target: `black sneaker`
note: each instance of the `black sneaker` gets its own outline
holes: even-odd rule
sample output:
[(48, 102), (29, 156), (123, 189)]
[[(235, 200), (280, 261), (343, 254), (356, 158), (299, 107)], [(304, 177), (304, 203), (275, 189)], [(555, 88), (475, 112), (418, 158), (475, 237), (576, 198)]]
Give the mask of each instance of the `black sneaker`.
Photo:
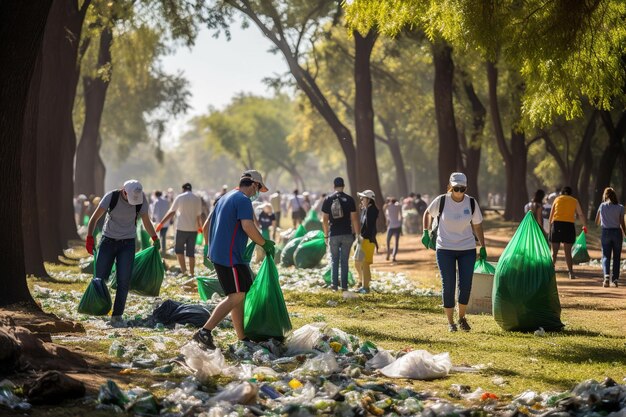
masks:
[(448, 331), (451, 332), (457, 332), (457, 325), (453, 323), (448, 325)]
[(470, 331), (471, 329), (465, 317), (461, 317), (463, 318), (460, 318), (458, 324), (462, 331)]
[(618, 282), (619, 281), (615, 280), (613, 282), (612, 281), (613, 287), (617, 288), (618, 286)]
[(211, 350), (215, 350), (216, 346), (214, 344), (212, 335), (210, 331), (204, 328), (202, 328), (193, 335), (192, 339), (198, 343), (203, 347), (205, 347)]

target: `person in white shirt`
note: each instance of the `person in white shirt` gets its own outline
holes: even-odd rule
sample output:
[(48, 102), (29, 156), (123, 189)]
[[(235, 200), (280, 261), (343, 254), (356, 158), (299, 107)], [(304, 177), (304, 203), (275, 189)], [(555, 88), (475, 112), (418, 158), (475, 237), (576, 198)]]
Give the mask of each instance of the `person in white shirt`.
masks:
[(448, 187), (448, 192), (439, 196), (433, 200), (424, 213), (423, 220), (424, 229), (422, 242), (427, 248), (431, 247), (431, 237), (428, 232), (431, 219), (437, 219), (436, 256), (442, 282), (442, 293), (444, 309), (448, 322), (448, 329), (452, 332), (457, 331), (457, 325), (454, 321), (455, 295), (457, 284), (457, 265), (458, 267), (458, 314), (459, 318), (458, 325), (462, 330), (467, 331), (471, 329), (465, 317), (466, 308), (469, 300), (472, 283), (474, 265), (476, 260), (476, 237), (481, 245), (480, 254), (481, 260), (487, 257), (482, 226), (483, 217), (477, 202), (471, 197), (466, 195), (467, 185), (467, 179), (464, 173), (455, 172), (451, 174)]
[(177, 221), (175, 243), (175, 251), (180, 267), (182, 274), (187, 274), (187, 269), (185, 263), (185, 254), (189, 262), (189, 271), (191, 276), (194, 276), (195, 268), (195, 244), (198, 233), (202, 233), (202, 222), (201, 218), (202, 208), (201, 198), (193, 193), (191, 183), (185, 183), (182, 187), (183, 193), (177, 196), (174, 200), (170, 209), (157, 226), (158, 233), (176, 213), (177, 215)]
[[(389, 203), (385, 208), (385, 214), (387, 226), (387, 232), (386, 245), (387, 249), (386, 256), (386, 260), (389, 261), (391, 252), (392, 254), (392, 262), (396, 262), (396, 258), (398, 250), (400, 237), (402, 229), (402, 207), (395, 197), (389, 197)], [(393, 254), (390, 245), (393, 236), (395, 239), (395, 244), (393, 248)]]
[[(150, 206), (150, 212), (151, 220), (156, 224), (160, 223), (167, 213), (169, 209), (169, 201), (163, 197), (163, 193), (159, 190), (154, 191), (154, 200)], [(161, 251), (163, 257), (166, 251), (166, 237), (169, 226), (169, 223), (167, 223), (160, 229), (159, 234), (161, 245)]]
[(292, 197), (290, 198), (288, 206), (291, 212), (293, 224), (294, 228), (301, 224), (306, 216), (306, 212), (305, 203), (303, 197), (298, 194), (297, 188), (294, 192)]

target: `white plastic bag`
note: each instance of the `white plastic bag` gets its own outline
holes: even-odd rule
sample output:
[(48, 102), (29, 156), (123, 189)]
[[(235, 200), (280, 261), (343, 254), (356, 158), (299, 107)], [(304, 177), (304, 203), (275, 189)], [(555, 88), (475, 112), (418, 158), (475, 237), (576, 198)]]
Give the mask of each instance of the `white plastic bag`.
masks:
[(221, 401), (240, 404), (250, 404), (255, 402), (258, 390), (257, 385), (249, 382), (237, 383), (239, 382), (232, 382), (226, 386), (224, 390), (218, 393), (215, 397), (211, 398), (211, 403), (217, 403)]
[(191, 369), (195, 371), (195, 376), (201, 381), (206, 381), (209, 377), (221, 374), (223, 369), (225, 368), (225, 359), (220, 349), (216, 349), (212, 351), (203, 350), (197, 343), (188, 343), (181, 348), (181, 352), (185, 357), (185, 362)]
[(325, 327), (326, 323), (316, 323), (314, 324), (308, 324), (292, 332), (287, 338), (286, 342), (287, 350), (286, 354), (292, 356), (301, 353), (310, 352), (320, 340), (322, 336), (321, 328)]
[(392, 363), (395, 359), (389, 351), (380, 349), (373, 358), (369, 360), (365, 363), (366, 367), (373, 369), (380, 369), (385, 367)]
[(424, 380), (428, 380), (440, 378), (447, 376), (452, 365), (449, 355), (447, 352), (433, 356), (428, 352), (424, 350), (418, 350), (408, 353), (380, 370), (385, 376), (393, 378), (406, 378)]
[(328, 375), (340, 370), (334, 355), (331, 353), (324, 353), (309, 359), (304, 363), (302, 367), (295, 371), (298, 373), (311, 374), (320, 375)]

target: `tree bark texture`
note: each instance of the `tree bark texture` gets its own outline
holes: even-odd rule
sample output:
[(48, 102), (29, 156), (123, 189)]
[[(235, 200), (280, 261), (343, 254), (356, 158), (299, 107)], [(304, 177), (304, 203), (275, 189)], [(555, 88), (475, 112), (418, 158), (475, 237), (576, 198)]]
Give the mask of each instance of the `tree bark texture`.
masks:
[(99, 158), (102, 164), (99, 153), (100, 149), (100, 136), (99, 131), (111, 74), (111, 48), (113, 40), (113, 36), (109, 27), (104, 27), (100, 35), (99, 52), (97, 66), (97, 70), (101, 69), (109, 74), (106, 78), (86, 75), (82, 76), (85, 106), (85, 120), (80, 140), (77, 147), (76, 152), (74, 195), (83, 194), (88, 195), (93, 194), (103, 196), (97, 193), (99, 187), (96, 183), (96, 172)]
[(498, 92), (498, 71), (494, 62), (487, 62), (486, 66), (487, 70), (487, 74), (489, 95), (489, 108), (497, 144), (504, 161), (507, 187), (506, 192), (506, 201), (504, 219), (512, 221), (520, 221), (524, 215), (523, 208), (528, 199), (528, 195), (526, 183), (527, 161), (527, 148), (525, 142), (525, 135), (512, 130), (511, 137), (511, 148), (509, 149), (504, 133), (499, 105)]
[[(372, 83), (370, 59), (372, 50), (376, 41), (377, 35), (376, 30), (370, 30), (365, 37), (354, 30), (355, 50), (354, 75), (355, 85), (355, 120), (357, 163), (357, 181), (360, 191), (367, 189), (374, 191), (377, 206), (381, 208), (384, 202), (379, 179), (376, 155), (374, 127), (374, 116), (372, 92)], [(384, 216), (379, 216), (378, 223), (378, 228), (382, 230), (385, 226)]]
[(580, 188), (581, 192), (579, 198), (579, 202), (585, 214), (590, 221), (595, 221), (595, 212), (592, 213), (589, 206), (590, 200), (590, 194), (589, 189), (591, 178), (593, 171), (593, 156), (592, 152), (587, 152), (585, 155), (580, 182)]
[(0, 215), (5, 223), (5, 239), (0, 240), (0, 252), (4, 256), (3, 271), (1, 276), (0, 307), (20, 302), (34, 303), (27, 286), (25, 274), (21, 194), (33, 194), (35, 190), (24, 190), (22, 182), (22, 145), (29, 90), (38, 54), (40, 50), (47, 16), (51, 5), (51, 0), (5, 0), (0, 3), (0, 63), (0, 108), (2, 112), (0, 116), (0, 175), (1, 181), (0, 191), (6, 198), (0, 206)]
[(396, 184), (398, 197), (409, 195), (409, 189), (404, 159), (398, 138), (396, 133), (396, 129), (387, 121), (379, 118), (382, 127), (386, 137), (386, 142), (393, 160), (396, 173)]
[(458, 169), (459, 146), (458, 141), (458, 135), (453, 104), (454, 64), (452, 58), (452, 47), (442, 40), (438, 40), (431, 45), (435, 70), (434, 83), (434, 99), (439, 141), (438, 159), (440, 192), (446, 192), (450, 174)]
[(40, 47), (29, 89), (25, 117), (21, 156), (22, 176), (22, 215), (25, 271), (27, 275), (33, 275), (39, 277), (49, 277), (44, 265), (40, 242), (38, 209), (39, 205), (39, 197), (36, 191), (37, 157), (37, 123), (39, 103), (39, 94), (42, 72), (42, 52)]
[(74, 154), (76, 145), (72, 119), (73, 106), (79, 72), (77, 64), (78, 48), (84, 15), (89, 4), (88, 0), (84, 2), (80, 10), (75, 0), (55, 0), (52, 5), (44, 36), (41, 86), (40, 95), (40, 108), (38, 120), (37, 159), (38, 167), (37, 192), (41, 198), (42, 203), (39, 208), (40, 218), (41, 243), (44, 260), (55, 261), (65, 246), (68, 240), (77, 238), (72, 203)]
[(478, 175), (479, 176), (481, 152), (481, 140), (486, 120), (486, 109), (476, 93), (472, 83), (466, 79), (464, 82), (464, 90), (471, 104), (472, 110), (472, 129), (469, 142), (467, 144), (465, 154), (465, 172), (468, 178), (468, 186), (470, 194), (480, 199)]

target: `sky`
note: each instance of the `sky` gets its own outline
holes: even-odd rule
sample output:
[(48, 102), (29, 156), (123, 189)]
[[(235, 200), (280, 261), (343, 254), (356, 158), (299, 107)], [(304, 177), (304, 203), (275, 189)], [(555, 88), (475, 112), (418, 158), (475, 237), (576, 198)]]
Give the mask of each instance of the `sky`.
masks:
[(268, 95), (272, 92), (262, 83), (262, 78), (286, 72), (288, 67), (281, 55), (268, 52), (272, 44), (254, 25), (243, 30), (237, 22), (231, 28), (231, 40), (227, 41), (223, 34), (216, 40), (208, 30), (201, 31), (192, 49), (182, 46), (175, 53), (164, 58), (162, 62), (165, 70), (171, 73), (182, 71), (189, 82), (189, 88), (192, 94), (190, 101), (191, 107), (188, 114), (176, 120), (170, 124), (165, 142), (170, 145), (174, 144), (178, 136), (185, 130), (186, 122), (194, 116), (206, 113), (209, 107), (224, 108), (233, 96), (241, 92), (247, 92), (259, 95)]

